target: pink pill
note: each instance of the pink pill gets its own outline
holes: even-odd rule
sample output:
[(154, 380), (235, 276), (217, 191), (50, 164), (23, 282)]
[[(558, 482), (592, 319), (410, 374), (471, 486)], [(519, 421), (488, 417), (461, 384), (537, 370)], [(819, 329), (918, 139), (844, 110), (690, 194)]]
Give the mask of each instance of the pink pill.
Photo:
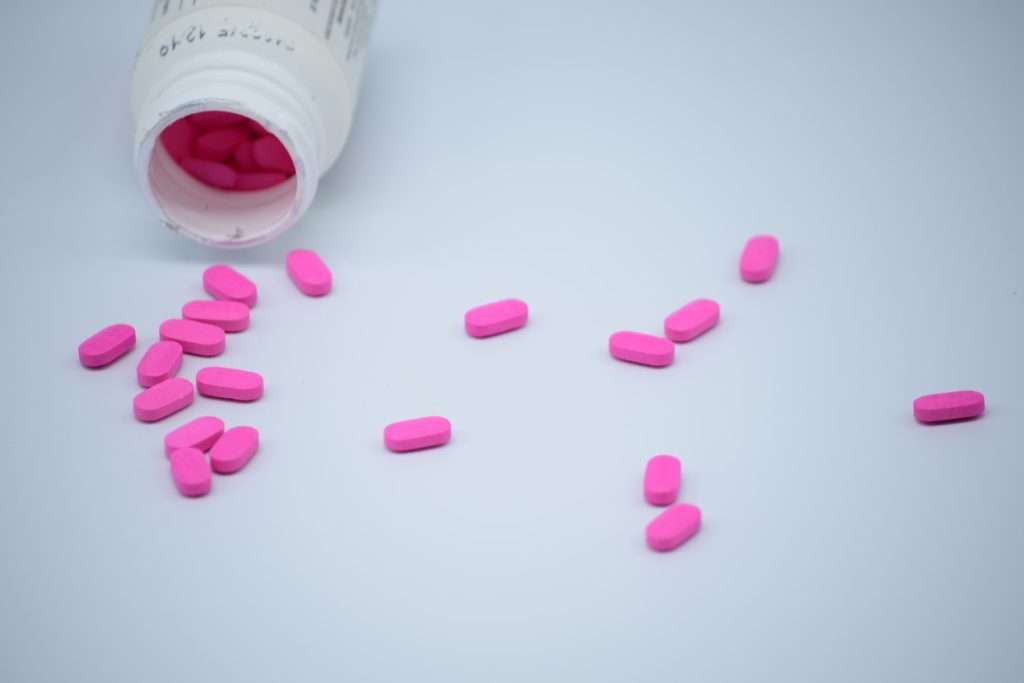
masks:
[(234, 188), (237, 181), (237, 173), (235, 169), (223, 163), (191, 157), (186, 157), (180, 161), (181, 167), (197, 180), (210, 186), (221, 189), (229, 190)]
[(218, 398), (244, 402), (255, 401), (263, 395), (263, 379), (261, 375), (254, 372), (222, 367), (207, 367), (199, 371), (196, 378), (198, 390), (201, 395), (212, 398)]
[(674, 359), (675, 348), (671, 341), (665, 338), (641, 333), (626, 331), (620, 331), (611, 335), (609, 339), (609, 350), (612, 356), (619, 360), (655, 367), (663, 367), (671, 364)]
[(132, 350), (136, 343), (136, 336), (134, 328), (130, 325), (124, 324), (115, 324), (104, 328), (81, 343), (78, 348), (78, 352), (80, 363), (87, 368), (99, 368), (109, 365)]
[(751, 238), (746, 244), (740, 259), (740, 273), (743, 280), (749, 283), (760, 283), (769, 280), (772, 276), (777, 264), (779, 256), (779, 243), (775, 237), (768, 235), (759, 235)]
[(644, 477), (644, 496), (646, 501), (653, 505), (668, 505), (675, 502), (679, 493), (681, 478), (681, 462), (672, 455), (662, 454), (650, 459), (647, 464)]
[(289, 276), (298, 289), (306, 295), (314, 297), (326, 295), (332, 289), (332, 272), (314, 251), (302, 249), (290, 251), (286, 259), (286, 268)]
[(225, 162), (231, 157), (236, 147), (249, 140), (248, 129), (240, 126), (236, 126), (212, 130), (204, 133), (197, 137), (194, 144), (193, 157), (210, 161)]
[(210, 452), (210, 459), (213, 470), (220, 474), (230, 474), (239, 471), (253, 458), (259, 447), (259, 433), (255, 428), (247, 426), (239, 426), (228, 430), (214, 445)]
[(687, 342), (696, 338), (717, 325), (720, 315), (719, 305), (715, 301), (707, 299), (698, 299), (687, 304), (667, 317), (664, 323), (665, 335), (674, 342)]
[(140, 386), (147, 388), (173, 377), (177, 374), (181, 367), (183, 350), (181, 345), (174, 341), (159, 341), (149, 347), (137, 366), (137, 380)]
[(250, 129), (255, 135), (260, 136), (269, 135), (268, 131), (261, 124), (254, 120), (250, 119), (249, 118), (248, 123)]
[(386, 447), (393, 452), (406, 452), (440, 446), (448, 443), (451, 437), (451, 424), (445, 417), (431, 416), (392, 423), (384, 429), (384, 439)]
[(257, 191), (276, 186), (288, 179), (283, 173), (275, 172), (244, 172), (238, 174), (237, 182), (234, 188), (237, 191)]
[(248, 121), (247, 117), (235, 113), (222, 111), (208, 111), (189, 115), (188, 120), (197, 128), (204, 131), (240, 124)]
[(649, 523), (646, 528), (646, 543), (651, 549), (659, 551), (669, 551), (675, 549), (691, 538), (701, 529), (701, 512), (699, 508), (690, 504), (680, 503), (666, 509)]
[(266, 135), (254, 141), (252, 149), (253, 157), (257, 165), (264, 170), (281, 172), (289, 176), (294, 174), (295, 170), (290, 154), (278, 138), (272, 135)]
[(175, 377), (166, 380), (143, 391), (135, 396), (133, 403), (135, 417), (142, 422), (154, 422), (165, 418), (189, 406), (194, 400), (193, 385), (186, 379)]
[(919, 397), (913, 403), (913, 409), (915, 417), (920, 423), (935, 423), (969, 419), (977, 417), (983, 414), (985, 410), (985, 397), (981, 392), (970, 390), (961, 390), (952, 392), (932, 394)]
[(214, 325), (221, 328), (226, 332), (238, 332), (246, 330), (250, 323), (250, 308), (243, 303), (229, 300), (194, 300), (185, 304), (182, 309), (182, 318)]
[(168, 433), (164, 440), (166, 454), (169, 455), (178, 449), (194, 448), (205, 452), (211, 448), (221, 437), (224, 432), (224, 422), (216, 417), (207, 416), (197, 418)]
[(209, 267), (204, 271), (203, 280), (204, 287), (208, 294), (216, 299), (237, 301), (243, 303), (251, 308), (257, 303), (257, 288), (253, 282), (230, 266), (219, 264)]
[(180, 344), (184, 352), (188, 354), (207, 357), (216, 356), (224, 351), (226, 344), (225, 331), (221, 328), (213, 325), (192, 320), (172, 319), (163, 322), (159, 328), (160, 338), (166, 341), (174, 341)]
[(528, 307), (526, 303), (518, 299), (510, 298), (473, 308), (467, 311), (464, 316), (464, 323), (466, 331), (470, 336), (477, 338), (484, 338), (508, 332), (525, 326), (528, 318)]
[(202, 451), (194, 448), (186, 448), (174, 451), (170, 454), (171, 472), (174, 483), (181, 495), (188, 497), (199, 497), (207, 494), (211, 491), (212, 478), (210, 465)]
[(235, 149), (232, 156), (236, 169), (241, 172), (249, 172), (259, 170), (252, 156), (252, 142), (247, 140), (239, 144)]
[(165, 128), (160, 137), (162, 143), (167, 152), (175, 161), (179, 162), (184, 158), (192, 155), (192, 149), (195, 138), (195, 130), (188, 120), (183, 118)]

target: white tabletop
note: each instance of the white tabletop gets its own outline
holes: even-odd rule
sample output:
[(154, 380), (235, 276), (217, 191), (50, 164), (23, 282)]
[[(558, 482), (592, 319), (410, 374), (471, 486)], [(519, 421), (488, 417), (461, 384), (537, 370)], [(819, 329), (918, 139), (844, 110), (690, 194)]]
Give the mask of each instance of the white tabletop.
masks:
[[(3, 4), (0, 200), (4, 475), (0, 507), (0, 681), (360, 681), (1012, 681), (1023, 667), (1024, 299), (1024, 137), (1021, 133), (1024, 11), (1019, 3), (785, 3), (385, 2), (375, 32), (360, 110), (349, 146), (301, 225), (274, 243), (245, 252), (212, 251), (162, 229), (137, 186), (130, 156), (129, 74), (148, 7), (112, 1)], [(184, 377), (211, 363), (258, 370), (266, 379), (266, 397), (250, 406), (204, 399), (157, 426), (131, 418), (135, 365), (165, 319), (202, 294), (201, 272), (222, 260), (250, 275), (261, 288), (250, 331), (230, 337), (222, 358), (185, 360)], [(215, 479), (211, 496), (189, 501), (175, 492), (161, 444), (167, 430), (205, 413), (260, 428), (263, 448), (243, 473)], [(615, 362), (607, 354), (607, 335), (621, 328), (658, 333), (665, 315), (697, 296), (719, 300), (723, 322), (661, 371)], [(685, 471), (681, 499), (703, 509), (704, 530), (676, 552), (657, 555), (644, 547), (643, 528), (656, 513), (640, 496), (644, 462), (662, 451), (680, 456)], [(918, 394), (964, 388), (985, 391), (989, 412), (978, 421), (929, 428), (914, 423), (910, 403)], [(381, 431), (391, 421), (432, 413), (452, 419), (455, 437), (445, 449), (398, 456), (383, 449)], [(466, 308), (511, 295), (530, 302), (530, 325), (504, 337), (474, 341), (461, 330)], [(77, 365), (76, 344), (113, 321), (136, 325), (140, 348), (107, 370), (89, 372)], [(322, 301), (302, 297), (284, 275), (284, 255), (296, 246), (316, 249), (335, 270), (336, 291)], [(744, 239), (760, 231), (778, 235), (783, 259), (771, 283), (750, 287), (736, 276)]]

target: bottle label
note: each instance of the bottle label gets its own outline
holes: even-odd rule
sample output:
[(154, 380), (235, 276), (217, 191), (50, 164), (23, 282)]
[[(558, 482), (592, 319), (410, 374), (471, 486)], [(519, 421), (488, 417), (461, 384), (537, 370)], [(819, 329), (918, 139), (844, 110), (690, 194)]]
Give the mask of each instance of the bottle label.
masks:
[[(154, 35), (162, 29), (194, 12), (219, 8), (262, 10), (285, 18), (301, 26), (325, 42), (340, 64), (357, 85), (361, 77), (370, 31), (377, 12), (378, 0), (155, 0), (148, 34)], [(240, 21), (235, 18), (227, 18), (221, 22), (198, 21), (192, 24), (185, 22), (180, 30), (176, 30), (165, 36), (154, 47), (161, 58), (169, 57), (193, 44), (217, 41), (256, 41), (287, 52), (295, 52), (296, 46), (286, 32), (276, 33), (273, 27), (254, 15), (252, 19)], [(232, 17), (239, 16), (237, 12), (232, 12)]]

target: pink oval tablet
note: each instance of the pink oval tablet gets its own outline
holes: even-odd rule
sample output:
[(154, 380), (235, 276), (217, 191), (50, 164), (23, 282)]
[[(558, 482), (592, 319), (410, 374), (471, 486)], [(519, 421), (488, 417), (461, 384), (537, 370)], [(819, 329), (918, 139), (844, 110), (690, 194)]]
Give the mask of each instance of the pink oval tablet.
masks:
[(309, 296), (321, 296), (327, 294), (332, 289), (332, 273), (316, 253), (310, 250), (299, 249), (289, 252), (286, 259), (286, 267), (289, 277), (300, 291)]
[(667, 317), (664, 323), (665, 335), (674, 342), (687, 342), (696, 338), (717, 325), (720, 315), (720, 309), (718, 303), (709, 299), (698, 299), (687, 304)]
[(775, 237), (768, 235), (759, 235), (751, 238), (746, 244), (740, 259), (740, 272), (742, 279), (749, 283), (761, 283), (770, 279), (776, 267), (779, 256), (779, 243)]
[(913, 409), (915, 417), (920, 423), (934, 423), (968, 419), (977, 417), (983, 414), (985, 410), (985, 397), (981, 392), (970, 390), (958, 391), (921, 396), (913, 401)]
[(184, 352), (193, 355), (209, 357), (218, 355), (224, 351), (226, 344), (226, 339), (224, 330), (217, 326), (192, 320), (171, 319), (163, 322), (160, 327), (159, 331), (161, 339), (167, 341), (174, 341), (180, 344)]
[(288, 179), (284, 174), (277, 172), (243, 172), (238, 174), (237, 181), (234, 188), (237, 191), (256, 191), (274, 187)]
[(88, 338), (79, 345), (78, 352), (80, 363), (86, 368), (100, 368), (108, 365), (129, 352), (135, 347), (136, 341), (135, 329), (131, 325), (123, 324), (114, 324), (103, 329)]
[(166, 128), (160, 135), (160, 139), (167, 152), (175, 161), (179, 162), (184, 158), (192, 155), (192, 147), (195, 136), (195, 130), (188, 120), (184, 118), (176, 121)]
[(211, 448), (224, 433), (224, 422), (216, 417), (206, 416), (197, 418), (168, 433), (164, 440), (166, 454), (170, 455), (174, 451), (187, 448), (194, 448), (205, 452)]
[(266, 135), (253, 142), (252, 151), (254, 160), (259, 167), (268, 171), (277, 171), (289, 176), (293, 175), (295, 171), (293, 162), (289, 153), (277, 137), (270, 135)]
[(227, 300), (194, 300), (185, 304), (182, 309), (182, 318), (218, 326), (226, 332), (238, 332), (246, 330), (250, 323), (250, 308), (243, 303)]
[(147, 389), (136, 395), (133, 402), (134, 414), (137, 419), (144, 422), (154, 422), (165, 418), (189, 406), (194, 401), (193, 385), (186, 379), (175, 377), (166, 380)]
[(215, 299), (238, 301), (252, 308), (257, 302), (257, 290), (254, 283), (236, 270), (227, 265), (219, 264), (207, 268), (203, 275), (203, 282), (205, 290)]
[(611, 335), (609, 339), (609, 350), (612, 356), (619, 360), (655, 367), (663, 367), (671, 364), (674, 359), (675, 348), (671, 341), (665, 338), (641, 333), (626, 331), (620, 331)]
[(220, 367), (207, 367), (199, 371), (196, 378), (196, 383), (200, 394), (207, 397), (249, 402), (259, 399), (263, 393), (263, 380), (261, 374), (242, 370)]
[(467, 311), (464, 316), (465, 331), (471, 336), (477, 338), (484, 338), (508, 332), (523, 327), (528, 321), (528, 305), (520, 300), (511, 298), (473, 308)]
[(199, 181), (213, 187), (228, 190), (233, 189), (237, 181), (237, 170), (223, 163), (191, 157), (186, 157), (179, 162), (182, 168)]
[(210, 465), (202, 451), (194, 448), (187, 448), (174, 451), (169, 455), (172, 477), (177, 489), (185, 497), (197, 497), (205, 495), (211, 490), (212, 478)]
[(147, 388), (159, 383), (176, 375), (181, 368), (183, 350), (180, 344), (174, 341), (159, 341), (149, 347), (137, 366), (137, 380), (140, 386)]
[(236, 147), (249, 139), (248, 129), (239, 126), (216, 129), (202, 134), (196, 138), (194, 145), (194, 157), (211, 161), (224, 162), (231, 157)]
[(646, 501), (653, 505), (668, 505), (674, 503), (678, 496), (681, 479), (681, 462), (672, 455), (662, 454), (652, 457), (647, 464), (644, 477), (644, 496)]
[(188, 119), (195, 127), (205, 131), (243, 123), (249, 120), (245, 116), (231, 112), (221, 111), (206, 111), (190, 115)]
[(384, 429), (384, 439), (386, 447), (393, 452), (404, 452), (429, 448), (443, 445), (449, 442), (451, 435), (451, 424), (446, 418), (438, 416), (431, 416), (392, 423)]
[(675, 549), (691, 538), (701, 529), (701, 512), (699, 508), (690, 504), (681, 503), (669, 507), (651, 521), (646, 528), (646, 542), (651, 549), (659, 551), (669, 551)]
[(214, 445), (210, 452), (210, 459), (213, 470), (220, 474), (230, 474), (241, 470), (252, 458), (257, 452), (259, 445), (259, 433), (255, 428), (247, 426), (239, 426), (228, 430)]

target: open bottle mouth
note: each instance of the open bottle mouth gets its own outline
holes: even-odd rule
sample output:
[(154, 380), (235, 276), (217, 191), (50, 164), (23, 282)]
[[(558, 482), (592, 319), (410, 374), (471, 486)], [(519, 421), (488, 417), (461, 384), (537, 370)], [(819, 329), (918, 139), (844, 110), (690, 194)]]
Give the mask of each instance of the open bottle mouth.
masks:
[(148, 167), (149, 184), (153, 195), (171, 227), (207, 243), (240, 246), (264, 241), (288, 227), (295, 220), (298, 186), (294, 159), (285, 144), (257, 121), (237, 113), (225, 111), (205, 111), (178, 118), (162, 129), (154, 143)]

